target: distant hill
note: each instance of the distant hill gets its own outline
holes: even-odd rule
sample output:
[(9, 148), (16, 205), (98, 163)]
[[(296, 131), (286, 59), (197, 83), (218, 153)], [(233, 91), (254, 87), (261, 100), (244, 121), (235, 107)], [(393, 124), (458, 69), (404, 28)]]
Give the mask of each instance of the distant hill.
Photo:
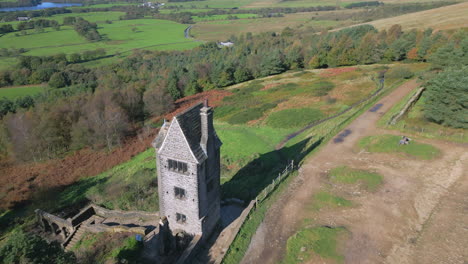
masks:
[(418, 29), (422, 29), (430, 27), (436, 30), (442, 30), (468, 27), (468, 2), (458, 4), (414, 13), (413, 13), (390, 18), (378, 20), (367, 23), (372, 25), (379, 29), (387, 29), (396, 24), (400, 24), (404, 30), (416, 28)]

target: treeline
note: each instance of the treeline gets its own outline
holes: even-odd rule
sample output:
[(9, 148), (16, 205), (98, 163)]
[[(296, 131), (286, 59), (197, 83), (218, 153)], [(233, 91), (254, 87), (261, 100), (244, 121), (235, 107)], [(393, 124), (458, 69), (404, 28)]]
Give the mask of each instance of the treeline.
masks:
[(5, 25), (1, 25), (0, 28), (0, 34), (3, 34), (15, 31), (12, 25), (10, 24), (3, 24)]
[(97, 41), (101, 40), (101, 36), (97, 30), (97, 25), (96, 23), (92, 23), (80, 17), (77, 17), (73, 25), (76, 32), (80, 35), (84, 37), (89, 41)]
[[(207, 43), (190, 51), (157, 52), (149, 51), (137, 51), (120, 63), (87, 70), (80, 65), (55, 62), (50, 64), (57, 65), (48, 82), (62, 81), (64, 88), (49, 90), (50, 94), (37, 98), (33, 108), (6, 114), (1, 125), (4, 129), (0, 133), (0, 149), (6, 149), (5, 154), (21, 159), (37, 160), (56, 156), (71, 150), (89, 146), (110, 148), (118, 144), (127, 136), (135, 134), (147, 117), (167, 112), (172, 108), (174, 100), (192, 94), (283, 72), (292, 69), (333, 67), (359, 64), (386, 63), (394, 61), (431, 61), (442, 67), (456, 61), (466, 61), (468, 54), (465, 50), (468, 39), (468, 33), (463, 31), (451, 34), (444, 32), (433, 33), (432, 30), (403, 32), (397, 24), (388, 30), (378, 31), (369, 24), (329, 33), (313, 34), (286, 29), (282, 34), (266, 33), (255, 36), (248, 34), (230, 40), (237, 44), (230, 48), (221, 48), (215, 43)], [(14, 75), (9, 74), (12, 81), (34, 75), (46, 68), (36, 61), (35, 56), (20, 61)]]
[(17, 30), (21, 31), (22, 30), (32, 29), (39, 28), (53, 27), (55, 29), (60, 29), (60, 25), (57, 21), (53, 20), (41, 19), (36, 19), (34, 20), (29, 21), (25, 22), (22, 22), (17, 25)]
[(72, 13), (71, 9), (61, 8), (47, 8), (49, 9), (45, 9), (33, 11), (27, 11), (5, 12), (0, 12), (0, 21), (3, 22), (7, 22), (16, 21), (18, 16), (19, 17), (27, 17), (31, 18), (40, 17), (49, 17), (54, 15), (61, 14)]
[(366, 2), (358, 2), (349, 4), (344, 7), (350, 9), (356, 8), (371, 7), (373, 7), (382, 5), (385, 3), (378, 1), (368, 1)]
[[(52, 56), (45, 56), (41, 57), (31, 56), (25, 56), (19, 57), (19, 62), (16, 68), (12, 70), (0, 71), (0, 87), (5, 86), (16, 85), (39, 84), (49, 82), (50, 87), (61, 88), (73, 84), (84, 84), (85, 87), (93, 89), (95, 86), (94, 82), (95, 80), (94, 73), (87, 77), (83, 77), (82, 75), (86, 75), (91, 71), (79, 65), (74, 65), (74, 64), (98, 59), (107, 55), (104, 49), (100, 48), (100, 49), (85, 51), (81, 53), (73, 53), (68, 56), (64, 54), (59, 54)], [(63, 77), (63, 82), (58, 82), (59, 77), (52, 78), (57, 72), (60, 72), (59, 76)]]
[(17, 56), (28, 51), (27, 49), (21, 48), (17, 49), (13, 48), (8, 49), (6, 48), (1, 48), (0, 51), (0, 57), (12, 57)]
[(168, 0), (168, 2), (185, 2), (200, 1), (206, 1), (204, 0)]
[(0, 8), (7, 8), (20, 7), (24, 7), (35, 6), (41, 3), (43, 1), (39, 0), (17, 0), (19, 1), (4, 2), (0, 2)]

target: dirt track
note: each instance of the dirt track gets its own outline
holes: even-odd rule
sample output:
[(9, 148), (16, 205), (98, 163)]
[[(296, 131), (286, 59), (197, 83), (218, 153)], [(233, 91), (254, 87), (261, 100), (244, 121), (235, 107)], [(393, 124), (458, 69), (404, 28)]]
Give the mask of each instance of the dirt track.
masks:
[[(305, 162), (297, 176), (287, 190), (269, 210), (265, 219), (254, 236), (248, 251), (241, 263), (279, 263), (284, 256), (287, 239), (302, 227), (304, 219), (311, 219), (315, 225), (343, 226), (350, 232), (350, 236), (339, 244), (346, 263), (464, 263), (468, 258), (464, 245), (468, 244), (468, 210), (466, 194), (468, 189), (466, 170), (466, 162), (468, 155), (466, 146), (432, 140), (414, 139), (429, 143), (439, 148), (442, 152), (441, 156), (429, 162), (396, 155), (367, 153), (356, 148), (357, 142), (362, 136), (387, 133), (395, 135), (396, 131), (385, 131), (374, 126), (380, 117), (407, 94), (418, 86), (414, 80), (401, 86), (378, 102), (381, 106), (376, 112), (367, 111), (345, 128), (348, 132), (342, 141), (331, 141), (316, 154)], [(326, 176), (329, 169), (343, 165), (355, 168), (373, 170), (384, 176), (384, 182), (377, 192), (370, 193), (348, 186), (330, 184)], [(350, 208), (312, 212), (305, 207), (311, 203), (314, 193), (326, 187), (337, 194), (353, 202), (354, 206)]]

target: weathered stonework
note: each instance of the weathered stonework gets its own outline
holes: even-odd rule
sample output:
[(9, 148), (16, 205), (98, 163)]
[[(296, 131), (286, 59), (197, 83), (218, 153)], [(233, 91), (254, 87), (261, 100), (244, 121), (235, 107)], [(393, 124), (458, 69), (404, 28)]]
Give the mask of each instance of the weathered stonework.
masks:
[[(184, 231), (190, 234), (206, 236), (210, 234), (220, 219), (220, 152), (221, 142), (216, 134), (213, 124), (213, 109), (206, 104), (199, 104), (174, 117), (170, 124), (165, 123), (153, 144), (156, 149), (156, 159), (158, 171), (158, 187), (161, 217), (167, 217), (172, 232)], [(186, 170), (181, 171), (171, 168), (169, 160), (186, 164)], [(176, 187), (184, 190), (184, 195), (176, 196)], [(186, 216), (183, 221), (177, 221), (177, 214)]]

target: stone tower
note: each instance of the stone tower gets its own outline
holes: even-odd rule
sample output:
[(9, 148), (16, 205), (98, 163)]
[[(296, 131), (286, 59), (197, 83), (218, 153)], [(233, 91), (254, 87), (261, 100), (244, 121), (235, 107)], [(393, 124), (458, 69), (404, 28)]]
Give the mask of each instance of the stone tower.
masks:
[(156, 150), (156, 158), (158, 173), (158, 185), (160, 212), (161, 217), (167, 217), (172, 232), (184, 231), (189, 234), (209, 236), (220, 220), (220, 148), (222, 144), (214, 130), (213, 121), (213, 110), (206, 101), (192, 107), (184, 112), (174, 117), (170, 124), (165, 122), (153, 144)]

